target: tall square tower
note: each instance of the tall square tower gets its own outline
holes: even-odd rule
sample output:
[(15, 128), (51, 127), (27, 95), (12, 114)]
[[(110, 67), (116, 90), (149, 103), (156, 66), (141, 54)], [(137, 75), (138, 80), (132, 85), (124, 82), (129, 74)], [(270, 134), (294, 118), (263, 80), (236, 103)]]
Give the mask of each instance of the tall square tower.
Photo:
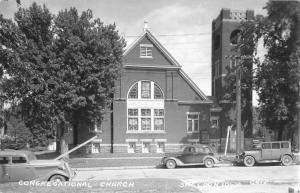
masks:
[[(240, 26), (242, 21), (250, 20), (254, 20), (254, 11), (252, 10), (239, 11), (227, 9), (222, 9), (219, 14), (217, 18), (213, 20), (212, 25), (212, 56), (211, 60), (212, 90), (212, 95), (216, 100), (217, 104), (222, 108), (222, 110), (219, 115), (220, 121), (220, 128), (221, 146), (224, 146), (227, 130), (228, 125), (234, 125), (233, 129), (235, 129), (235, 123), (233, 122), (236, 116), (235, 102), (229, 102), (223, 99), (224, 97), (226, 86), (225, 78), (228, 72), (228, 67), (231, 68), (236, 65), (236, 59), (230, 56), (239, 54), (235, 48), (237, 46), (239, 33), (240, 33)], [(248, 89), (244, 95), (243, 101), (247, 101), (246, 104), (242, 111), (242, 139), (244, 143), (242, 142), (243, 148), (245, 146), (249, 146), (252, 141), (252, 90)], [(235, 131), (230, 135), (232, 138), (233, 144), (230, 145), (235, 148)]]
[(246, 20), (250, 20), (254, 19), (254, 10), (238, 11), (227, 9), (222, 9), (218, 17), (212, 21), (212, 56), (211, 65), (212, 72), (211, 70), (212, 76), (212, 96), (216, 97), (217, 101), (222, 100), (224, 93), (224, 87), (225, 85), (224, 78), (227, 72), (226, 67), (230, 65), (234, 62), (227, 57), (228, 56), (235, 54), (233, 50), (237, 43), (237, 37), (240, 31), (239, 28), (241, 21)]

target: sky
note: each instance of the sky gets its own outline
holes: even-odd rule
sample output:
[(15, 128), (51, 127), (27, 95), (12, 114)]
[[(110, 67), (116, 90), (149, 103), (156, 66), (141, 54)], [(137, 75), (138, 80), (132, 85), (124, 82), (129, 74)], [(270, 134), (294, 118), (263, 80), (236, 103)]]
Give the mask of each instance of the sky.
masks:
[[(206, 95), (211, 95), (211, 22), (219, 15), (221, 8), (228, 8), (234, 10), (244, 10), (249, 9), (254, 10), (255, 14), (266, 14), (263, 8), (268, 0), (149, 0), (56, 0), (34, 0), (39, 4), (45, 4), (50, 11), (55, 14), (63, 9), (67, 9), (71, 7), (76, 7), (80, 12), (91, 9), (95, 18), (99, 18), (106, 24), (115, 23), (120, 34), (125, 37), (128, 45), (141, 35), (145, 21), (147, 21), (150, 30), (160, 42), (172, 55), (177, 60), (184, 70)], [(13, 18), (13, 14), (19, 9), (15, 0), (0, 0), (0, 14), (7, 18)], [(35, 1), (33, 0), (21, 0), (21, 7), (27, 7)]]

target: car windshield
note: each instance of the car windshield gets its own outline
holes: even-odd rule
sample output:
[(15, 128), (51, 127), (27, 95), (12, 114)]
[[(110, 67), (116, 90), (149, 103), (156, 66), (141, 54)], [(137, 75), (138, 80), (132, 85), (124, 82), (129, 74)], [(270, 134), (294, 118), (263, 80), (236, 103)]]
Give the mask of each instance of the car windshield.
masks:
[(253, 150), (257, 150), (261, 149), (261, 144), (254, 144), (252, 148)]

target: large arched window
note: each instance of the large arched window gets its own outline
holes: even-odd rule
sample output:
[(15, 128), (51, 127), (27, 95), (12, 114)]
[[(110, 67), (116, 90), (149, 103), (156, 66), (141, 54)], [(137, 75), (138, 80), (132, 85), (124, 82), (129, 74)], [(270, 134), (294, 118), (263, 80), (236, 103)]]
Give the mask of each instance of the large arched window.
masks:
[(128, 94), (128, 99), (162, 99), (164, 98), (163, 93), (160, 87), (155, 83), (151, 81), (143, 81), (145, 80), (137, 82), (130, 87)]
[(157, 84), (152, 81), (143, 80), (135, 83), (131, 86), (128, 92), (127, 99), (127, 132), (164, 132), (165, 128), (165, 120), (164, 97), (163, 93), (161, 89)]

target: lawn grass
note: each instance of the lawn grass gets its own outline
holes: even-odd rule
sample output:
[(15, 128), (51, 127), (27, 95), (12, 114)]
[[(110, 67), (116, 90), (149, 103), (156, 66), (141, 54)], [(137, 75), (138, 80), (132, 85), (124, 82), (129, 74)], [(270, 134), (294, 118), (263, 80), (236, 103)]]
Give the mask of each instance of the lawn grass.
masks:
[(161, 159), (159, 158), (148, 158), (144, 159), (69, 159), (68, 162), (72, 168), (84, 168), (103, 167), (118, 167), (137, 166), (156, 166), (160, 164)]
[[(186, 186), (183, 187), (180, 180), (170, 179), (154, 178), (156, 179), (144, 179), (116, 180), (90, 181), (86, 181), (83, 183), (87, 184), (83, 187), (75, 186), (73, 182), (73, 187), (68, 185), (59, 187), (54, 185), (50, 186), (30, 186), (20, 185), (20, 183), (16, 183), (0, 184), (0, 193), (33, 193), (37, 192), (48, 193), (195, 193), (199, 191), (194, 188)], [(82, 186), (83, 182), (80, 182)]]

